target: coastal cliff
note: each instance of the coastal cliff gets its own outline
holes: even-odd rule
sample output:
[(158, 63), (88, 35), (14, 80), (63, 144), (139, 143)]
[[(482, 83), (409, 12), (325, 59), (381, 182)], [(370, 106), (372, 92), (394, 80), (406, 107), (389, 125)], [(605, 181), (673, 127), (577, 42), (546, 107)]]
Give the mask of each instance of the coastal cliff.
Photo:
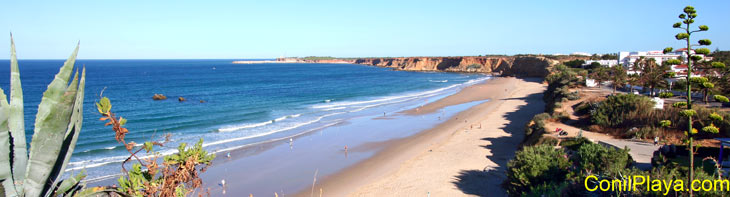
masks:
[(508, 76), (531, 77), (544, 77), (548, 75), (550, 67), (562, 62), (574, 59), (583, 59), (579, 57), (559, 57), (527, 56), (464, 56), (460, 57), (407, 57), (385, 58), (318, 58), (314, 59), (310, 58), (280, 58), (276, 61), (287, 62), (318, 63), (343, 63), (358, 64), (392, 68), (399, 70), (416, 71), (434, 71), (457, 72), (464, 72), (487, 73)]

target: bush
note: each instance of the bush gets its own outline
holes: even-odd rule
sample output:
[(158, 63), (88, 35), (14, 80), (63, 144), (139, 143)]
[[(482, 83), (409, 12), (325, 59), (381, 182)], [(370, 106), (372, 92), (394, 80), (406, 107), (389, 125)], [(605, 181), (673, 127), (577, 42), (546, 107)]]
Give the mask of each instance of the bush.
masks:
[(521, 196), (526, 197), (556, 197), (565, 196), (563, 191), (569, 186), (567, 182), (562, 182), (564, 183), (550, 184), (544, 184), (533, 187), (528, 191), (530, 192), (522, 192)]
[(531, 145), (537, 143), (540, 138), (545, 132), (545, 121), (551, 118), (549, 114), (545, 113), (542, 113), (535, 115), (531, 121), (527, 123), (525, 131), (525, 138), (523, 142), (524, 144)]
[(546, 77), (546, 81), (548, 82), (548, 86), (543, 96), (543, 100), (544, 100), (546, 104), (545, 108), (545, 112), (552, 113), (555, 108), (560, 108), (559, 103), (564, 98), (568, 98), (569, 93), (569, 87), (576, 86), (581, 83), (581, 81), (577, 73), (568, 68), (564, 65), (557, 65), (553, 70), (551, 74)]
[(663, 92), (659, 94), (659, 97), (662, 98), (669, 98), (674, 96), (675, 95), (671, 92)]
[(583, 115), (588, 114), (592, 111), (598, 108), (598, 102), (588, 101), (584, 101), (580, 103), (574, 108), (574, 110), (575, 114), (579, 115)]
[(582, 137), (578, 138), (571, 138), (563, 140), (560, 145), (563, 147), (567, 148), (569, 150), (576, 151), (582, 146), (585, 144), (592, 144), (592, 142), (586, 138)]
[(567, 112), (563, 111), (559, 112), (560, 113), (555, 112), (553, 113), (552, 118), (557, 120), (564, 121), (569, 120), (570, 118), (569, 114)]
[(581, 68), (584, 63), (585, 65), (585, 61), (583, 60), (575, 59), (577, 60), (573, 60), (565, 62), (564, 64), (569, 67), (574, 68)]
[(591, 143), (586, 143), (579, 147), (577, 153), (573, 155), (573, 159), (578, 165), (578, 169), (581, 169), (585, 171), (600, 174), (605, 174), (611, 176), (617, 175), (621, 170), (630, 166), (633, 161), (628, 153), (629, 149), (618, 149), (606, 147), (602, 145)]
[(554, 146), (558, 145), (558, 139), (554, 137), (550, 136), (542, 136), (535, 145), (545, 145)]
[(572, 100), (576, 100), (580, 99), (580, 96), (578, 91), (573, 91), (575, 92), (572, 92), (567, 95), (567, 99)]
[(507, 167), (507, 178), (504, 184), (507, 190), (510, 195), (518, 195), (530, 189), (541, 185), (548, 184), (552, 185), (561, 183), (566, 180), (566, 176), (569, 172), (570, 163), (565, 152), (561, 149), (556, 149), (548, 145), (540, 145), (536, 146), (530, 146), (526, 147), (522, 150), (517, 152), (514, 159), (508, 162)]
[(645, 139), (650, 139), (656, 136), (658, 136), (660, 130), (654, 127), (646, 126), (648, 127), (643, 127), (639, 129), (633, 129), (628, 131), (626, 137), (632, 138)]
[(610, 95), (606, 100), (599, 103), (597, 109), (591, 112), (591, 123), (606, 127), (607, 127), (634, 126), (646, 125), (649, 121), (654, 110), (653, 108), (654, 102), (647, 97), (639, 95), (629, 94)]

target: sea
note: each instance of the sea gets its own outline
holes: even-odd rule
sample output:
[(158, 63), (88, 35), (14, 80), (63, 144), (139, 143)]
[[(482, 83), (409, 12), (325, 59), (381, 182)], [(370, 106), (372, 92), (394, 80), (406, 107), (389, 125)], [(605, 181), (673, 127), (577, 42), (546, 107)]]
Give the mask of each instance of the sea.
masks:
[[(130, 130), (125, 139), (140, 144), (146, 141), (162, 141), (168, 133), (171, 137), (164, 147), (155, 148), (160, 155), (173, 154), (180, 143), (193, 144), (203, 138), (205, 150), (216, 153), (235, 149), (259, 143), (287, 139), (316, 129), (330, 126), (357, 117), (391, 114), (431, 102), (455, 93), (467, 86), (487, 80), (489, 76), (481, 74), (395, 71), (389, 68), (347, 64), (287, 63), (233, 64), (234, 60), (217, 59), (213, 60), (77, 60), (76, 68), (86, 67), (87, 73), (82, 131), (66, 171), (75, 172), (85, 169), (91, 180), (118, 175), (121, 162), (130, 155), (125, 148), (115, 140), (113, 130), (102, 122), (94, 104), (103, 96), (111, 100), (113, 113), (128, 120), (125, 126)], [(19, 65), (24, 97), (24, 110), (27, 141), (31, 141), (37, 107), (46, 88), (65, 60), (20, 60)], [(0, 87), (9, 95), (9, 61), (0, 61)], [(164, 94), (168, 100), (152, 100), (153, 94)], [(180, 96), (186, 101), (179, 101)]]

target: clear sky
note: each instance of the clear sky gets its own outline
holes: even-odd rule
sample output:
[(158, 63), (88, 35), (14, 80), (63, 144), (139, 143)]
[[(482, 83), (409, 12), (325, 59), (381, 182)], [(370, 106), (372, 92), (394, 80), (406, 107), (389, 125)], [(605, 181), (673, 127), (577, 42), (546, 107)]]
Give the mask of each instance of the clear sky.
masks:
[[(708, 38), (714, 42), (710, 49), (730, 50), (730, 1), (723, 0), (711, 1), (578, 1), (431, 1), (427, 0), (411, 1), (348, 1), (293, 1), (271, 0), (243, 1), (118, 1), (95, 0), (64, 3), (53, 1), (4, 1), (0, 7), (0, 31), (14, 33), (19, 59), (62, 59), (68, 56), (77, 41), (81, 41), (80, 59), (114, 59), (273, 58), (281, 56), (327, 56), (350, 57), (389, 56), (451, 56), (489, 54), (560, 53), (566, 54), (571, 52), (612, 53), (619, 51), (660, 50), (667, 46), (679, 47), (682, 43), (673, 39), (678, 30), (670, 28), (685, 5), (692, 4), (698, 11), (697, 23), (710, 26), (710, 32), (697, 34), (693, 39)], [(9, 51), (9, 40), (7, 36), (0, 40), (0, 48)], [(4, 52), (0, 59), (9, 59), (9, 52)]]

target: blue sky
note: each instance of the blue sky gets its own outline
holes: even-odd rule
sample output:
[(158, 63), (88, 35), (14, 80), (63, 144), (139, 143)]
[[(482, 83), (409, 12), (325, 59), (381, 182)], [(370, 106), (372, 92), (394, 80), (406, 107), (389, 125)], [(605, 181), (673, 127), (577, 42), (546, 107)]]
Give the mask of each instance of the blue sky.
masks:
[[(602, 53), (642, 50), (659, 50), (667, 46), (678, 47), (682, 43), (673, 39), (678, 30), (670, 28), (685, 5), (692, 4), (698, 11), (697, 23), (710, 26), (710, 32), (697, 34), (694, 39), (707, 38), (714, 42), (710, 49), (730, 50), (730, 11), (730, 1), (483, 1), (346, 1), (279, 1), (101, 1), (97, 0), (66, 3), (34, 1), (5, 1), (0, 8), (0, 31), (14, 33), (19, 59), (61, 59), (67, 57), (77, 41), (81, 41), (80, 59), (115, 59), (272, 58), (282, 56), (327, 56), (350, 57), (389, 56), (454, 56), (465, 55), (542, 53), (546, 54), (579, 52)], [(0, 40), (3, 51), (9, 51), (9, 40), (7, 36)], [(7, 59), (10, 53), (3, 53), (0, 59)]]

